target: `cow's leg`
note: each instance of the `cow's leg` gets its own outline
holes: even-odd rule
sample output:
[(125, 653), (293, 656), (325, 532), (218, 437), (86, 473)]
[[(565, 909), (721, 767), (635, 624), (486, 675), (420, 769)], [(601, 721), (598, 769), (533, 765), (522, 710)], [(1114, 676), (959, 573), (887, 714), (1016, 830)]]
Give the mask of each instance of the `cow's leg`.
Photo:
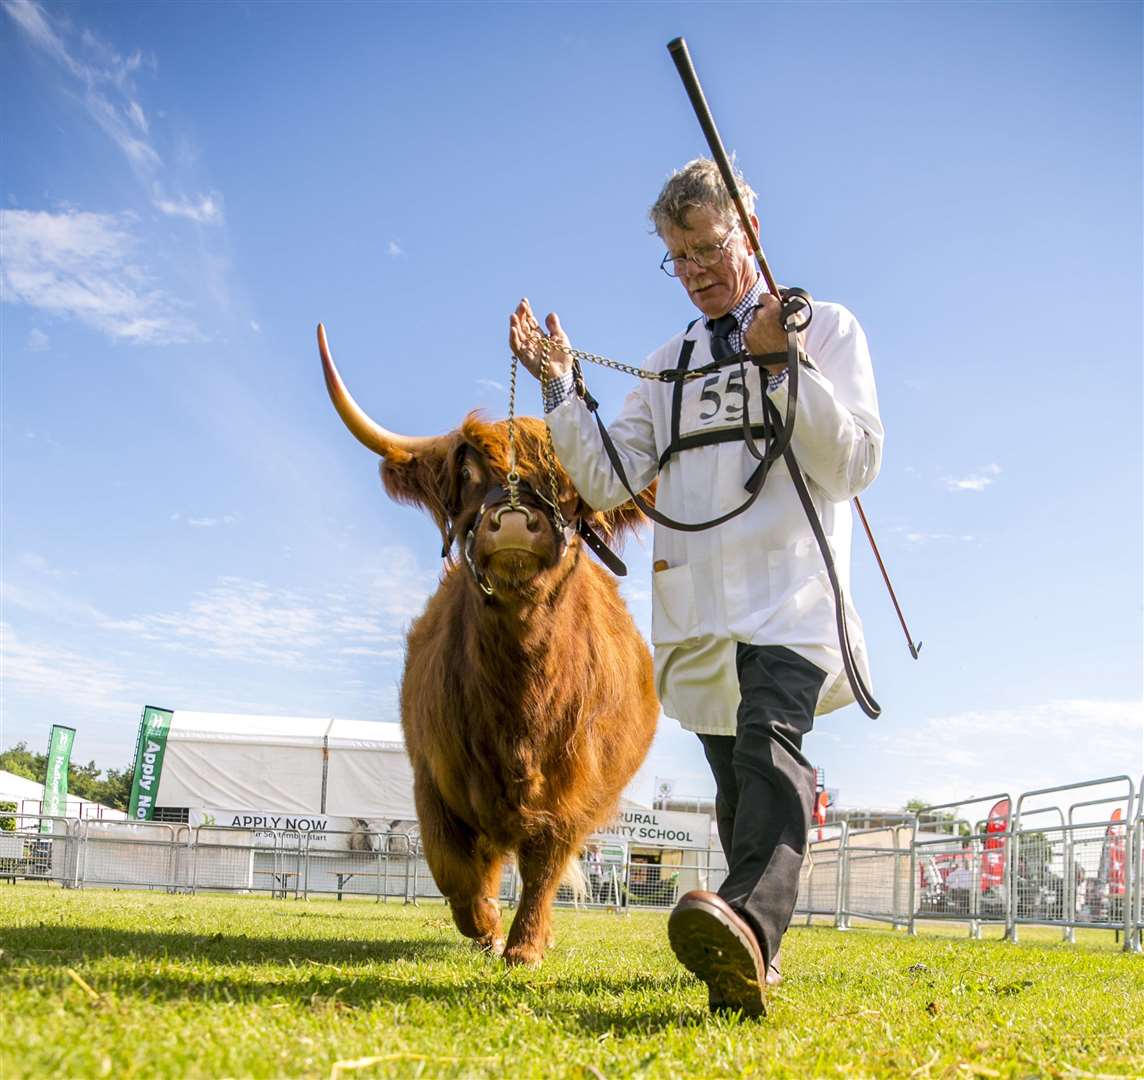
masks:
[(563, 873), (573, 849), (567, 842), (551, 837), (541, 837), (523, 843), (517, 853), (522, 883), (521, 901), (508, 937), (504, 958), (510, 964), (538, 965), (552, 940), (551, 927), (551, 907)]
[(454, 921), (461, 933), (472, 939), (477, 947), (500, 954), (505, 946), (498, 897), (502, 875), (503, 855), (490, 849), (479, 837), (467, 861), (452, 866), (444, 872), (452, 875), (448, 896)]
[(435, 881), (448, 902), (458, 930), (480, 948), (498, 953), (504, 949), (504, 938), (498, 901), (503, 855), (493, 850), (487, 842), (451, 813), (434, 790), (419, 784), (414, 789), (426, 858)]

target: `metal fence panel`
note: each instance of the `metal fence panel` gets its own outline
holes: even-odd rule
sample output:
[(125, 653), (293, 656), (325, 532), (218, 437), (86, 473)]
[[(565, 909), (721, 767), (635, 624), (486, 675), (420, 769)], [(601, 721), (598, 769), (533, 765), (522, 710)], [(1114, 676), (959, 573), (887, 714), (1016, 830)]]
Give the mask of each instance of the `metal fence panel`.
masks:
[(83, 819), (77, 822), (79, 849), (76, 883), (129, 888), (174, 890), (179, 887), (180, 855), (187, 832), (186, 826), (154, 823)]
[(320, 843), (310, 836), (306, 845), (302, 887), (303, 896), (314, 894), (335, 895), (339, 900), (346, 896), (372, 897), (377, 901), (391, 898), (410, 899), (410, 873), (415, 860), (413, 839), (407, 834), (353, 831), (345, 833), (327, 832)]
[(274, 897), (283, 898), (300, 894), (304, 852), (304, 837), (299, 833), (260, 831), (212, 825), (202, 825), (194, 828), (188, 886), (193, 891), (269, 892)]
[(838, 823), (812, 829), (808, 835), (807, 849), (800, 872), (799, 889), (793, 914), (806, 917), (808, 924), (816, 916), (830, 916), (838, 923), (841, 916), (843, 880), (846, 864), (846, 845), (848, 830), (846, 823)]
[[(75, 819), (18, 812), (6, 812), (0, 816), (13, 827), (0, 831), (0, 879), (14, 883), (17, 879), (72, 884), (75, 876), (76, 845), (74, 835)], [(47, 826), (49, 831), (43, 831), (42, 824)]]
[[(1010, 854), (1014, 896), (1010, 905), (1009, 936), (1016, 942), (1019, 923), (1058, 924), (1069, 930), (1080, 924), (1123, 930), (1125, 950), (1134, 949), (1133, 896), (1138, 885), (1130, 833), (1136, 792), (1135, 783), (1125, 774), (1024, 792), (1017, 801), (1013, 826), (1019, 837)], [(1116, 794), (1080, 801), (1070, 807), (1067, 826), (1055, 827), (1032, 829), (1025, 827), (1032, 818), (1050, 812), (1053, 808), (1026, 809), (1029, 800), (1051, 797), (1056, 800), (1065, 792), (1106, 789), (1111, 785), (1118, 789)], [(1078, 808), (1120, 804), (1106, 821), (1077, 823)], [(1078, 880), (1078, 868), (1084, 875)]]
[(890, 922), (893, 926), (907, 923), (911, 868), (910, 829), (902, 825), (848, 831), (846, 843), (845, 878), (839, 924), (847, 927), (851, 917)]

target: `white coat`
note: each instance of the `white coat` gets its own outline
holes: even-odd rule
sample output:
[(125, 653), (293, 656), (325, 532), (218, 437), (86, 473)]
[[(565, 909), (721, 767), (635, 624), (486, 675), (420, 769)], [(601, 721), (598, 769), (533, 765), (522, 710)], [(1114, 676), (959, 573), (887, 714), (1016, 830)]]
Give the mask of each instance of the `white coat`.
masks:
[[(834, 615), (834, 601), (824, 563), (784, 461), (772, 465), (761, 495), (748, 511), (714, 529), (691, 533), (655, 526), (653, 559), (669, 568), (653, 573), (652, 639), (658, 692), (665, 712), (694, 732), (734, 735), (739, 692), (734, 660), (736, 642), (788, 647), (827, 672), (816, 711), (826, 713), (854, 700), (842, 663)], [(807, 362), (801, 366), (792, 446), (831, 546), (846, 603), (850, 638), (860, 675), (870, 685), (862, 625), (848, 598), (852, 521), (849, 500), (871, 484), (880, 468), (883, 434), (867, 340), (855, 317), (841, 305), (815, 301), (812, 323), (802, 336)], [(658, 477), (656, 506), (665, 515), (686, 522), (712, 519), (736, 507), (748, 496), (744, 484), (757, 463), (741, 440), (690, 449), (672, 456)], [(607, 510), (629, 498), (607, 458), (595, 421), (581, 399), (572, 395), (546, 416), (558, 456), (582, 496), (594, 509)], [(670, 441), (672, 385), (644, 380), (631, 391), (609, 431), (636, 492), (656, 478), (659, 457)], [(680, 435), (741, 425), (744, 394), (739, 367), (684, 383)], [(710, 363), (709, 333), (699, 320), (651, 354), (644, 366), (654, 371), (676, 367), (685, 337), (695, 341), (690, 368)], [(748, 364), (746, 378), (752, 424), (762, 420), (759, 370)], [(783, 417), (788, 403), (786, 381), (769, 395)]]

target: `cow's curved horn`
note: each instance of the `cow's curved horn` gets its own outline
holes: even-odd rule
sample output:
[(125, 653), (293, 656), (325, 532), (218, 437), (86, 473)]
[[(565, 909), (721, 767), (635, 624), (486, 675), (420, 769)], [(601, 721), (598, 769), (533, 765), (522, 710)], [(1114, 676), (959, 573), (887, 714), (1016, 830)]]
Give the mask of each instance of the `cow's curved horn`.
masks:
[(391, 432), (377, 424), (359, 406), (346, 388), (335, 366), (329, 350), (323, 325), (319, 324), (317, 330), (318, 342), (327, 390), (336, 410), (351, 433), (365, 446), (395, 464), (405, 463), (415, 456), (441, 446), (444, 436), (405, 436)]

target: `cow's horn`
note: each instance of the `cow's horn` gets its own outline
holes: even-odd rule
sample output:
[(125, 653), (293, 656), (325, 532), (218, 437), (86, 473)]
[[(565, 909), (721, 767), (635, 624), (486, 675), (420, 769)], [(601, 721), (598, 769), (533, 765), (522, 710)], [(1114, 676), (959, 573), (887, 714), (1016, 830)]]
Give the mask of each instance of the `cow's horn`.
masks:
[(418, 454), (423, 453), (440, 445), (443, 436), (410, 437), (391, 432), (374, 422), (361, 408), (347, 390), (335, 366), (329, 350), (323, 324), (318, 324), (317, 334), (327, 390), (336, 410), (351, 433), (365, 446), (395, 464), (405, 463)]

